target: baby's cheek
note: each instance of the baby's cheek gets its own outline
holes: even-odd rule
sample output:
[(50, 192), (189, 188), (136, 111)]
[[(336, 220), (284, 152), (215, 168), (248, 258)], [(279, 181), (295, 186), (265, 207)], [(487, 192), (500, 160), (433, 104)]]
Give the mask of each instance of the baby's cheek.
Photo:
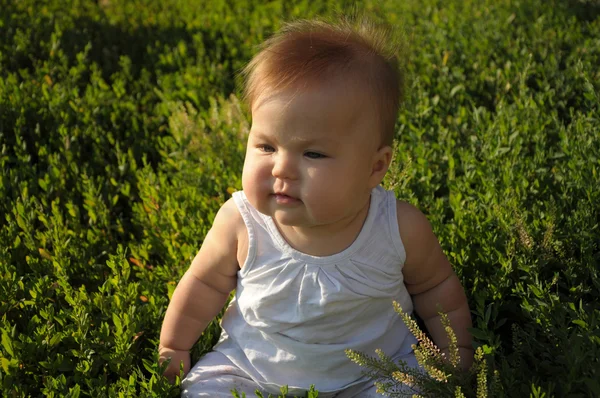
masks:
[(249, 183), (250, 178), (247, 171), (246, 172), (246, 168), (244, 168), (244, 170), (242, 174), (242, 189), (246, 192), (248, 192), (250, 188), (251, 184)]
[(328, 184), (321, 184), (318, 188), (316, 187), (305, 194), (305, 204), (314, 219), (319, 222), (326, 222), (337, 217), (337, 213), (341, 211), (339, 198), (336, 185), (333, 181)]
[(268, 175), (261, 175), (260, 169), (251, 164), (245, 164), (242, 176), (242, 187), (250, 203), (256, 208), (260, 210), (264, 207), (262, 201), (265, 194), (266, 188), (265, 188), (268, 183)]
[(251, 189), (257, 179), (258, 170), (256, 162), (254, 162), (250, 159), (246, 159), (243, 169), (242, 176), (242, 183), (244, 190)]

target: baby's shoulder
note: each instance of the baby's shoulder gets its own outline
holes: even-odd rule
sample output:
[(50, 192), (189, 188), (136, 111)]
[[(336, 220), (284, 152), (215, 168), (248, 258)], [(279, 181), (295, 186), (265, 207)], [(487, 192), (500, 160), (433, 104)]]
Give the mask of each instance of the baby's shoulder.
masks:
[(427, 218), (419, 209), (408, 203), (401, 201), (397, 201), (397, 213), (399, 232), (405, 248), (406, 258), (403, 269), (404, 281), (410, 294), (418, 294), (427, 290), (449, 276), (452, 271), (451, 267)]
[(424, 223), (429, 224), (428, 220), (421, 210), (412, 204), (402, 200), (396, 199), (396, 214), (399, 227), (401, 228), (405, 226), (410, 227), (418, 226), (424, 224)]
[(404, 245), (407, 252), (413, 249), (421, 249), (423, 245), (427, 245), (432, 238), (433, 233), (431, 225), (423, 212), (413, 205), (407, 202), (400, 200), (396, 200), (396, 214), (399, 232)]
[(217, 229), (222, 235), (227, 242), (227, 246), (235, 248), (237, 263), (240, 268), (245, 264), (248, 252), (249, 244), (249, 240), (247, 228), (240, 210), (232, 197), (223, 204), (215, 218), (212, 229)]
[(211, 229), (220, 232), (220, 235), (227, 236), (229, 241), (237, 241), (241, 233), (245, 231), (245, 226), (243, 218), (233, 198), (233, 197), (225, 202), (218, 211), (214, 219), (213, 224)]

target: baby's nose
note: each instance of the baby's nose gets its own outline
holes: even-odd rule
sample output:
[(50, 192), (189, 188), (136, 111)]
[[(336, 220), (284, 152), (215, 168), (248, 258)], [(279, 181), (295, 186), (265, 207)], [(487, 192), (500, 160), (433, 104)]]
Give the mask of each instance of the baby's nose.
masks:
[(272, 171), (272, 175), (277, 178), (282, 179), (297, 179), (297, 166), (293, 158), (290, 154), (280, 152), (275, 155), (275, 160)]

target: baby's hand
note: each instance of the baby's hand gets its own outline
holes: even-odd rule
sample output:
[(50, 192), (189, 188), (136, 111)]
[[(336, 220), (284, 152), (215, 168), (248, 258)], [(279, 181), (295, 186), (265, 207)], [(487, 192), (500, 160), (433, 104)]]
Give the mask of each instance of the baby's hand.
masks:
[(159, 345), (159, 356), (160, 354), (159, 363), (161, 363), (170, 358), (171, 360), (163, 375), (172, 383), (175, 381), (176, 376), (178, 376), (180, 368), (180, 363), (183, 362), (183, 377), (189, 372), (190, 368), (190, 354), (188, 350), (179, 350), (173, 349)]

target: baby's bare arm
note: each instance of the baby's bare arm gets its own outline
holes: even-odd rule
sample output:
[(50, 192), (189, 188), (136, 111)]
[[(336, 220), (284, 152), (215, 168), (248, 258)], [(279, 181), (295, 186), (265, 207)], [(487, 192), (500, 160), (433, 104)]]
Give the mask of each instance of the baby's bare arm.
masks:
[(446, 313), (455, 332), (460, 350), (462, 367), (469, 367), (472, 362), (473, 353), (471, 347), (471, 336), (467, 329), (472, 326), (471, 318), (466, 296), (463, 288), (441, 248), (426, 217), (417, 209), (411, 205), (403, 202), (398, 202), (397, 209), (400, 234), (406, 250), (407, 256), (403, 271), (406, 286), (413, 299), (415, 311), (423, 320), (436, 345), (444, 351), (449, 345), (447, 335), (442, 326), (439, 311)]
[(237, 257), (237, 245), (239, 233), (244, 226), (242, 218), (233, 201), (229, 200), (219, 211), (216, 216), (212, 227), (205, 239), (199, 252), (194, 259), (190, 267), (182, 278), (174, 292), (163, 322), (160, 338), (160, 353), (171, 351), (188, 351), (197, 340), (210, 322), (219, 312), (225, 303), (231, 291), (236, 287), (238, 266)]

